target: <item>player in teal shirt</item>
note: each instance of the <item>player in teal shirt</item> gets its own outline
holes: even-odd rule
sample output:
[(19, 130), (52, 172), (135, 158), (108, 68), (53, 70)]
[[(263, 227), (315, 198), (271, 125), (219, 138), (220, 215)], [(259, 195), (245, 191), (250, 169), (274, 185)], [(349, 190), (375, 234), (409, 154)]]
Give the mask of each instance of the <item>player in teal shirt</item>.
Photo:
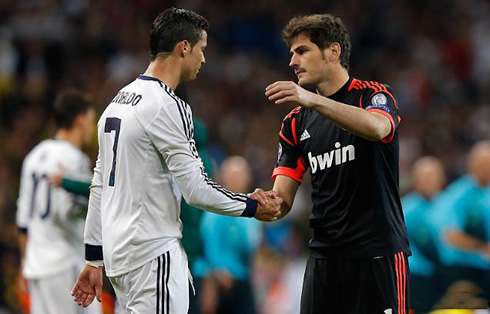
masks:
[(476, 283), (486, 293), (485, 298), (489, 301), (490, 281), (490, 260), (489, 229), (490, 204), (489, 200), (490, 170), (490, 142), (483, 142), (475, 145), (469, 155), (469, 174), (461, 177), (452, 183), (434, 202), (430, 216), (433, 234), (436, 240), (438, 251), (441, 261), (441, 270), (443, 282), (447, 287), (459, 280), (468, 279)]
[(402, 200), (406, 224), (412, 255), (409, 259), (409, 263), (411, 275), (411, 308), (417, 311), (429, 311), (440, 296), (437, 292), (436, 286), (438, 270), (439, 260), (435, 246), (435, 241), (432, 236), (430, 225), (429, 216), (433, 198), (439, 193), (445, 184), (445, 175), (443, 167), (440, 161), (433, 157), (422, 157), (415, 162), (412, 173), (413, 192), (405, 196)]
[(201, 223), (201, 235), (203, 239), (206, 259), (210, 268), (214, 271), (224, 271), (229, 273), (234, 278), (238, 280), (248, 280), (250, 276), (250, 265), (260, 242), (261, 236), (261, 226), (258, 221), (250, 219), (233, 219), (237, 221), (230, 221), (227, 216), (215, 217), (219, 215), (208, 215), (204, 214)]
[[(204, 258), (207, 268), (206, 278), (201, 291), (202, 295), (201, 301), (203, 313), (218, 313), (252, 314), (256, 313), (253, 291), (250, 278), (252, 265), (261, 239), (261, 226), (258, 221), (250, 219), (236, 219), (232, 220), (227, 217), (204, 213), (201, 220), (200, 231), (204, 247)], [(251, 174), (248, 164), (244, 158), (236, 156), (226, 159), (223, 163), (220, 173), (220, 183), (226, 188), (230, 188), (235, 191), (247, 193), (251, 182)]]

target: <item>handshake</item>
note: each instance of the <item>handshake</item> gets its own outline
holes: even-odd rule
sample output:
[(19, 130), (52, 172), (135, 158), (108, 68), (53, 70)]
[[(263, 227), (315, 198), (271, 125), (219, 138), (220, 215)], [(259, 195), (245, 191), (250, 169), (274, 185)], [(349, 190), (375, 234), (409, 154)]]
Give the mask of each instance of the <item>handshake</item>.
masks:
[(257, 220), (266, 221), (274, 221), (282, 216), (281, 207), (283, 200), (276, 191), (264, 191), (258, 187), (254, 192), (247, 195), (250, 199), (258, 201), (258, 204), (255, 216), (254, 216)]

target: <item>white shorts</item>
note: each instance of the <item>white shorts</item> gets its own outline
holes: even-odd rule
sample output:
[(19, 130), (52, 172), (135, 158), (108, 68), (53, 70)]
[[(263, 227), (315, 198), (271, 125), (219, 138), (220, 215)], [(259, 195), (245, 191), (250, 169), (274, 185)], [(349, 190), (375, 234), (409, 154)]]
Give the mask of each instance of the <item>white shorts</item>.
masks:
[(29, 291), (31, 303), (31, 314), (100, 314), (102, 311), (101, 304), (95, 300), (89, 307), (85, 308), (78, 306), (71, 295), (71, 291), (80, 271), (79, 267), (74, 267), (73, 269), (62, 272), (50, 277), (39, 279), (29, 279)]
[(137, 269), (128, 273), (119, 276), (109, 277), (109, 279), (114, 288), (118, 301), (124, 313), (138, 314), (145, 313), (184, 314), (188, 312), (189, 302), (189, 286), (190, 274), (188, 268), (187, 257), (183, 248), (179, 245), (161, 255), (148, 263)]

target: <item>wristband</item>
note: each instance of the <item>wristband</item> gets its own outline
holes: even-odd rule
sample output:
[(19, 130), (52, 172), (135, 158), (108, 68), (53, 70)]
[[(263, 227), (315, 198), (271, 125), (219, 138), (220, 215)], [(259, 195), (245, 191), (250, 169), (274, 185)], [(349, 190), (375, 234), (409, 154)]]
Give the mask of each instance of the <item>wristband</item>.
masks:
[(95, 260), (93, 261), (86, 261), (85, 264), (93, 267), (98, 268), (103, 266), (103, 260)]
[(244, 217), (254, 217), (256, 213), (258, 204), (259, 203), (255, 200), (251, 199), (248, 197), (247, 196), (246, 203), (246, 207), (242, 213), (241, 216)]

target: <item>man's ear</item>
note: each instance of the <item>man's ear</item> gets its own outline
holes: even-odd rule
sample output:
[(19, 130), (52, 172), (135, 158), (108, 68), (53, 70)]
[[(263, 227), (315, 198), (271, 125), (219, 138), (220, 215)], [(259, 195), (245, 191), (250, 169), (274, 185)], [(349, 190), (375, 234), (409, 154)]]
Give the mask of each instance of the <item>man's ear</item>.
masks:
[(341, 51), (342, 53), (341, 49), (340, 44), (336, 42), (335, 42), (331, 44), (329, 48), (330, 48), (329, 61), (340, 61)]
[(176, 48), (177, 51), (181, 57), (185, 57), (186, 54), (190, 53), (190, 43), (186, 40), (184, 40), (177, 43)]

